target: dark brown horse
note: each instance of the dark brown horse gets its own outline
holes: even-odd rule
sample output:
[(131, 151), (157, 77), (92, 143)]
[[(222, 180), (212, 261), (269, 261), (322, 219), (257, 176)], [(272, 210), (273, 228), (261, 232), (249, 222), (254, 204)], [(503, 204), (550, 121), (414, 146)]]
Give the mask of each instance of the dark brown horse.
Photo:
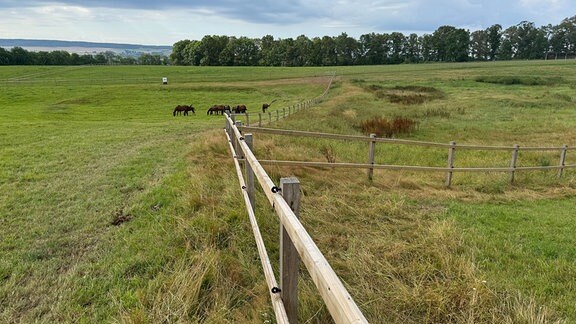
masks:
[(226, 111), (230, 112), (231, 110), (229, 105), (214, 105), (208, 109), (207, 114), (207, 115), (211, 115), (215, 113), (216, 113), (216, 115), (222, 114), (223, 115)]
[(265, 102), (262, 106), (262, 112), (265, 113), (266, 111), (271, 105), (273, 103), (277, 100), (276, 99), (271, 102), (270, 103), (270, 104), (266, 103)]
[(184, 114), (182, 115), (187, 116), (189, 111), (191, 111), (194, 115), (195, 113), (195, 108), (191, 105), (180, 105), (176, 106), (173, 112), (173, 116)]
[(246, 113), (247, 109), (248, 108), (244, 105), (236, 105), (238, 106), (234, 106), (233, 109), (234, 113), (238, 113), (236, 114), (242, 113)]

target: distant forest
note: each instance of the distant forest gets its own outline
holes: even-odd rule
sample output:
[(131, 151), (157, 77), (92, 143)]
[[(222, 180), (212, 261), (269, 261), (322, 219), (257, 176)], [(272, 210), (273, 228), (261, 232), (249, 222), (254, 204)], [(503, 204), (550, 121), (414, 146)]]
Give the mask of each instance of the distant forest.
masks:
[(180, 40), (173, 45), (170, 57), (160, 55), (144, 54), (138, 57), (124, 57), (111, 52), (106, 52), (94, 55), (81, 55), (64, 51), (42, 52), (31, 52), (17, 46), (9, 50), (0, 47), (0, 65), (72, 65), (95, 64), (183, 65), (194, 66), (325, 66), (370, 65), (431, 62), (457, 62), (502, 60), (561, 59), (576, 58), (576, 16), (564, 19), (560, 24), (536, 27), (534, 23), (525, 21), (505, 29), (498, 23), (484, 30), (471, 31), (451, 26), (441, 26), (431, 34), (418, 35), (413, 33), (406, 36), (400, 32), (363, 34), (357, 40), (344, 33), (335, 37), (328, 36), (311, 38), (301, 35), (296, 38), (276, 39), (269, 34), (259, 39), (228, 36), (205, 36), (200, 40)]
[(240, 38), (225, 36), (206, 36), (201, 40), (183, 40), (174, 44), (170, 58), (173, 65), (212, 66), (323, 66), (368, 65), (431, 62), (454, 62), (529, 59), (564, 59), (576, 57), (576, 16), (562, 20), (561, 24), (543, 26), (538, 28), (531, 22), (525, 21), (505, 29), (497, 24), (486, 29), (472, 32), (450, 26), (442, 26), (432, 33), (419, 36), (415, 34), (405, 35), (399, 32), (381, 34), (377, 33), (364, 34), (357, 40), (344, 33), (336, 37), (309, 38), (303, 35), (296, 38), (276, 39), (269, 35), (260, 39)]
[(165, 56), (156, 54), (143, 54), (137, 57), (127, 57), (119, 55), (112, 51), (108, 51), (94, 55), (90, 54), (83, 54), (71, 53), (62, 50), (48, 51), (29, 51), (21, 47), (14, 47), (9, 50), (0, 47), (0, 66), (5, 65), (76, 65), (105, 64), (140, 65), (165, 65), (169, 64), (169, 58)]

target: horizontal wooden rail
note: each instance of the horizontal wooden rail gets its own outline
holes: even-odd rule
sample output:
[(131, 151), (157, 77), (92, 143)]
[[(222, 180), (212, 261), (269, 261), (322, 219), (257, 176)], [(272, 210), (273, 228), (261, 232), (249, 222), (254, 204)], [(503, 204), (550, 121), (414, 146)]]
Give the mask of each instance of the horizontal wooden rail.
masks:
[[(438, 143), (432, 142), (385, 138), (372, 138), (368, 136), (350, 135), (324, 133), (316, 132), (278, 129), (245, 126), (239, 128), (244, 132), (263, 133), (268, 134), (292, 136), (303, 136), (317, 138), (323, 138), (339, 140), (359, 141), (370, 142), (374, 141), (376, 142), (398, 144), (449, 148), (453, 146), (448, 143)], [(499, 146), (461, 145), (456, 144), (454, 148), (461, 150), (497, 150), (512, 151), (516, 149), (512, 146)], [(572, 150), (576, 149), (576, 147), (520, 147), (520, 151), (551, 151)]]
[[(336, 323), (367, 323), (366, 319), (340, 280), (295, 214), (279, 192), (273, 182), (247, 145), (237, 127), (233, 126), (227, 127), (239, 141), (239, 146), (242, 151), (247, 163), (249, 163), (269, 202), (279, 217), (280, 221), (293, 242), (295, 247), (325, 303), (332, 317)], [(226, 116), (228, 125), (233, 125), (233, 120)]]
[[(494, 146), (460, 145), (456, 145), (456, 148), (460, 149), (469, 150), (496, 150), (511, 151), (515, 150), (515, 146)], [(518, 149), (521, 151), (560, 151), (565, 149), (563, 146), (561, 147), (519, 147)], [(572, 150), (576, 148), (566, 148), (566, 150)]]
[(500, 172), (523, 171), (548, 170), (555, 170), (567, 168), (576, 168), (576, 164), (565, 165), (561, 166), (543, 166), (521, 167), (500, 167), (490, 168), (468, 167), (455, 168), (441, 167), (417, 166), (389, 165), (376, 164), (358, 163), (340, 163), (297, 161), (274, 160), (258, 160), (263, 165), (289, 166), (335, 168), (347, 168), (368, 169), (372, 168), (377, 169), (404, 170), (413, 171), (432, 171), (445, 172), (449, 171), (456, 172)]

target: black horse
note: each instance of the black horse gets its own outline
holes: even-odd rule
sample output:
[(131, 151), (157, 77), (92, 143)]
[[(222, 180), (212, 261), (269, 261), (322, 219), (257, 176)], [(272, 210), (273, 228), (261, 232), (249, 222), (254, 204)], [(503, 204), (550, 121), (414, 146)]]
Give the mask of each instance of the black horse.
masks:
[(184, 114), (182, 115), (187, 116), (189, 111), (192, 111), (193, 114), (195, 114), (195, 108), (191, 105), (180, 105), (176, 106), (173, 112), (173, 116)]

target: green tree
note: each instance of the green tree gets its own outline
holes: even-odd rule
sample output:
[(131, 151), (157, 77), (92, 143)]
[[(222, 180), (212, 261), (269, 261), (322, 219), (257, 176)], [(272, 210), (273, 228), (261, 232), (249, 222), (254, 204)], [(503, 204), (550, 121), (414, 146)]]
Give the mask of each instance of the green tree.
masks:
[(502, 41), (502, 25), (496, 24), (486, 29), (489, 51), (489, 55), (488, 60), (495, 60), (497, 57), (498, 51), (501, 45)]
[(33, 58), (34, 62), (33, 64), (38, 65), (49, 65), (50, 63), (50, 53), (46, 51), (38, 51), (40, 52), (32, 53), (30, 54), (33, 55), (34, 59)]
[(227, 45), (229, 40), (229, 36), (207, 36), (209, 35), (203, 37), (197, 49), (201, 57), (199, 65), (206, 66), (217, 66), (221, 64), (220, 60), (220, 56), (221, 52), (225, 49)]
[(143, 65), (164, 65), (166, 62), (167, 57), (158, 54), (154, 54), (146, 53), (138, 57), (138, 64)]
[(382, 34), (371, 33), (369, 34), (365, 34), (360, 36), (359, 45), (359, 52), (362, 58), (362, 64), (372, 65), (376, 65), (383, 64), (385, 59), (387, 55), (386, 43), (385, 38)]
[(260, 41), (260, 61), (259, 65), (264, 66), (279, 66), (279, 61), (277, 57), (277, 53), (276, 49), (277, 43), (274, 39), (274, 37), (270, 35), (265, 35), (267, 36), (262, 37)]
[(532, 22), (524, 21), (515, 26), (512, 26), (505, 30), (503, 36), (502, 49), (505, 54), (504, 56), (513, 59), (543, 59), (548, 45), (544, 29), (537, 29)]
[(63, 51), (51, 51), (48, 56), (50, 65), (67, 65), (71, 64), (71, 57), (69, 52)]
[(106, 56), (101, 53), (94, 55), (94, 63), (97, 64), (105, 64), (107, 63), (107, 59)]
[(572, 16), (574, 17), (564, 19), (560, 24), (565, 31), (566, 35), (566, 44), (568, 53), (575, 54), (576, 54), (576, 16)]
[(421, 59), (421, 45), (419, 41), (418, 35), (414, 33), (412, 33), (407, 37), (406, 41), (405, 58), (405, 62), (410, 63), (416, 63), (420, 61)]
[(12, 63), (12, 57), (10, 52), (5, 49), (1, 47), (0, 48), (0, 65), (11, 65)]
[(134, 65), (138, 64), (138, 60), (136, 58), (132, 57), (121, 57), (120, 60), (120, 64), (127, 65)]
[(20, 47), (14, 47), (10, 50), (12, 61), (11, 59), (11, 64), (16, 65), (29, 65), (34, 64), (33, 58), (33, 54), (32, 54), (28, 51)]
[(396, 64), (402, 63), (404, 61), (405, 55), (406, 41), (406, 37), (402, 33), (394, 32), (389, 35), (389, 42), (388, 40), (389, 48), (389, 63)]
[(557, 54), (563, 53), (565, 57), (576, 54), (576, 16), (571, 17), (563, 19), (559, 25), (552, 27), (552, 34), (550, 38), (550, 46), (551, 50)]
[(278, 53), (277, 56), (279, 57), (281, 66), (297, 66), (296, 61), (298, 56), (297, 51), (295, 44), (294, 39), (290, 38), (285, 38), (287, 39), (282, 39), (278, 40), (276, 48)]
[(470, 55), (472, 59), (477, 60), (488, 60), (490, 56), (490, 51), (488, 39), (488, 34), (486, 30), (478, 30), (471, 33), (470, 50)]
[(309, 38), (304, 35), (299, 35), (296, 39), (294, 44), (297, 50), (296, 53), (297, 57), (295, 59), (295, 64), (298, 66), (310, 66), (315, 65), (312, 63), (313, 43)]
[(432, 34), (433, 45), (436, 51), (438, 61), (447, 62), (462, 62), (468, 60), (469, 55), (468, 52), (470, 37), (469, 32), (463, 29), (458, 29), (451, 26), (441, 26)]
[(322, 60), (320, 65), (325, 66), (333, 66), (337, 65), (338, 57), (336, 47), (336, 43), (332, 37), (327, 36), (323, 36), (320, 41), (320, 51)]
[(359, 49), (358, 42), (354, 38), (350, 37), (345, 33), (343, 33), (335, 38), (334, 43), (336, 55), (336, 65), (343, 66), (354, 65), (359, 55)]
[(436, 61), (438, 56), (437, 50), (434, 45), (434, 39), (432, 35), (428, 34), (424, 34), (423, 36), (419, 37), (419, 42), (421, 45), (421, 54), (423, 61), (427, 62)]
[(194, 41), (196, 40), (189, 42), (183, 50), (184, 53), (182, 59), (184, 63), (184, 65), (188, 65), (199, 66), (201, 61), (202, 61), (203, 55), (203, 54), (200, 47), (201, 45), (201, 41)]
[(175, 65), (191, 65), (191, 63), (188, 59), (187, 50), (188, 45), (192, 42), (190, 40), (186, 39), (187, 40), (182, 40), (177, 42), (173, 44), (172, 48), (172, 52), (170, 55), (171, 62)]
[(256, 66), (259, 61), (260, 52), (254, 40), (244, 37), (237, 38), (235, 37), (230, 37), (226, 46), (220, 54), (220, 61), (221, 65), (232, 66)]

